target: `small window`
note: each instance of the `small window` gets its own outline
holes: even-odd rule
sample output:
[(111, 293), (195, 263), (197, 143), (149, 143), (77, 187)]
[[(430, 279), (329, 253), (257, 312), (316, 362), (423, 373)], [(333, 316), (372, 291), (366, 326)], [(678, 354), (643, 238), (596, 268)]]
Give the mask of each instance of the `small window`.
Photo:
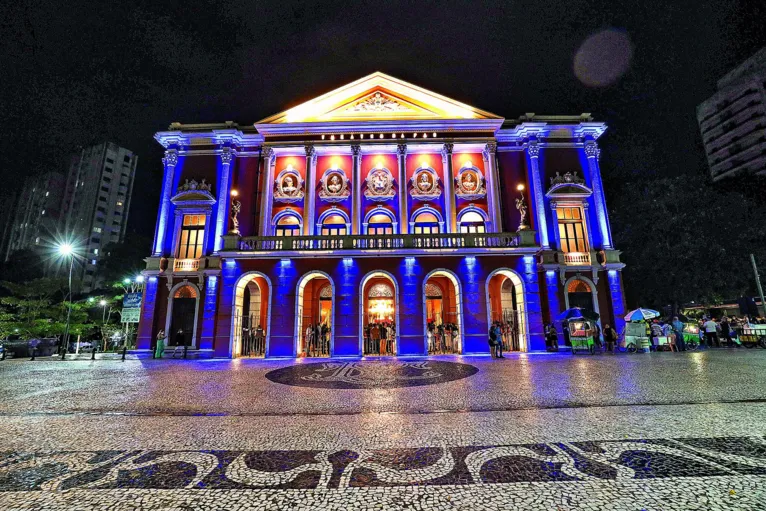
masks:
[(109, 192), (109, 187), (105, 186), (103, 186), (102, 185), (101, 190), (105, 192)]
[(97, 233), (101, 233), (102, 232), (102, 228), (98, 227), (94, 227), (93, 230), (93, 231)]
[(119, 207), (122, 207), (123, 206), (123, 202), (119, 201), (115, 204)]
[(105, 213), (105, 211), (106, 211), (104, 207), (98, 207), (97, 210), (98, 212)]
[(477, 211), (469, 211), (460, 216), (460, 233), (482, 233), (486, 232), (486, 226), (483, 218)]
[(101, 202), (106, 202), (106, 197), (100, 196), (98, 200)]
[(322, 230), (321, 234), (324, 236), (342, 236), (346, 235), (346, 223), (344, 218), (337, 214), (331, 214), (324, 219), (322, 226)]
[(91, 237), (91, 242), (96, 243), (100, 243), (100, 239), (97, 237), (93, 237), (92, 239)]
[(107, 163), (109, 163), (113, 164), (114, 162), (114, 160), (110, 158), (107, 157), (106, 160)]
[(197, 259), (202, 256), (206, 215), (184, 215), (183, 219), (183, 223), (180, 236), (178, 252), (178, 258), (185, 259)]
[(104, 176), (106, 177), (103, 177), (103, 181), (107, 183), (110, 183), (112, 178)]
[(435, 215), (429, 212), (424, 212), (419, 214), (415, 217), (414, 228), (414, 234), (440, 234), (440, 228), (438, 219)]
[(278, 220), (275, 229), (275, 236), (296, 236), (300, 235), (301, 223), (299, 218), (295, 215), (285, 215)]
[(129, 163), (131, 159), (130, 156), (126, 155), (123, 160), (125, 163)]

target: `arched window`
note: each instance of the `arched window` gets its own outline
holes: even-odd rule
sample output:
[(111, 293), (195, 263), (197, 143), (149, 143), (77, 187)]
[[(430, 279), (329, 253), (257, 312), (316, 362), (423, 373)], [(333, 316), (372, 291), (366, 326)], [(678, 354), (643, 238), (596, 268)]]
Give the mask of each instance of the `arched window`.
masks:
[(432, 212), (422, 212), (417, 215), (414, 220), (414, 234), (439, 234), (440, 232), (439, 220)]
[(394, 229), (392, 221), (388, 215), (382, 213), (378, 213), (373, 215), (369, 218), (367, 230), (367, 234), (372, 235), (381, 235), (394, 234)]
[(476, 211), (467, 211), (460, 216), (460, 233), (486, 233), (486, 226), (484, 218)]
[(286, 214), (278, 218), (275, 227), (275, 236), (281, 236), (285, 237), (294, 236), (299, 236), (301, 233), (301, 222), (299, 217), (294, 214)]
[(321, 235), (326, 236), (345, 236), (347, 233), (346, 221), (340, 214), (330, 214), (324, 218), (322, 225)]

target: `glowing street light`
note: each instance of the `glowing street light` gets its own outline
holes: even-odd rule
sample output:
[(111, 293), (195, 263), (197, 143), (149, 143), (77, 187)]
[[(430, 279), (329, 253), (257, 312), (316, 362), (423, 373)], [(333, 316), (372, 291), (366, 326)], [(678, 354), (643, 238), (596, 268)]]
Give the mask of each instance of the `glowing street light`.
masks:
[(66, 352), (68, 348), (69, 340), (69, 334), (72, 305), (72, 278), (75, 255), (73, 245), (65, 242), (58, 245), (57, 248), (58, 253), (64, 258), (69, 257), (70, 261), (68, 277), (68, 306), (65, 332), (62, 344), (61, 359), (64, 360), (66, 356)]
[(140, 284), (144, 282), (145, 279), (143, 275), (139, 275), (135, 277), (135, 282)]

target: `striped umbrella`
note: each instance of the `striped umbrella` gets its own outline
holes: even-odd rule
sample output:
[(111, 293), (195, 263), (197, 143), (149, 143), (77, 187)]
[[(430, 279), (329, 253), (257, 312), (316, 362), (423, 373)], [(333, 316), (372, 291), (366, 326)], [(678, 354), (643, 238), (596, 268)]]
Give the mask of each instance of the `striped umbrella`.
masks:
[(625, 321), (642, 321), (658, 317), (660, 316), (660, 312), (650, 309), (639, 308), (630, 312), (624, 317)]

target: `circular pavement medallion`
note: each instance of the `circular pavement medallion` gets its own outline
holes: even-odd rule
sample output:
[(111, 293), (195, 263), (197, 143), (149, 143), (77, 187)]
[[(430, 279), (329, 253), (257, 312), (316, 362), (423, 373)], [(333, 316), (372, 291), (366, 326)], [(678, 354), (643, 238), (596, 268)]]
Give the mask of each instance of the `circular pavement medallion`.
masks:
[(271, 371), (265, 375), (270, 381), (288, 385), (318, 388), (343, 389), (361, 389), (406, 387), (430, 385), (452, 381), (472, 376), (478, 372), (478, 368), (467, 364), (442, 361), (418, 360), (416, 361), (330, 361), (318, 363), (299, 364)]

